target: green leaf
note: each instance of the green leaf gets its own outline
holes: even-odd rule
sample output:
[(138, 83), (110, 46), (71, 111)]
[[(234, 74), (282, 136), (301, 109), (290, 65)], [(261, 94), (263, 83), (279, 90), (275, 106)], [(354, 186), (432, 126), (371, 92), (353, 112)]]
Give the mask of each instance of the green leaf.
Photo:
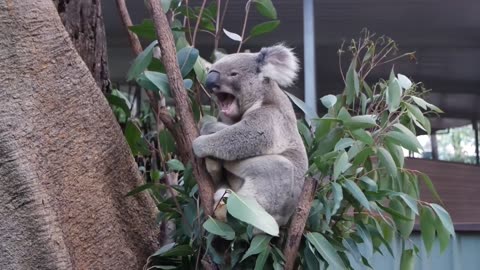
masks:
[(149, 152), (144, 139), (142, 135), (142, 133), (138, 126), (133, 123), (132, 121), (128, 121), (125, 128), (124, 135), (125, 133), (125, 138), (130, 147), (131, 150), (133, 155), (144, 154), (148, 154)]
[(211, 217), (210, 217), (203, 223), (203, 228), (207, 231), (211, 233), (219, 236), (227, 240), (233, 240), (235, 237), (235, 233), (233, 229), (227, 224), (221, 221), (215, 219)]
[(341, 138), (337, 143), (334, 148), (334, 151), (344, 150), (344, 149), (352, 146), (354, 142), (354, 140), (350, 138)]
[(377, 151), (378, 156), (381, 163), (387, 170), (387, 171), (391, 176), (396, 177), (398, 172), (394, 161), (391, 155), (385, 148), (381, 147), (379, 147)]
[(366, 131), (363, 129), (356, 129), (351, 132), (354, 138), (363, 142), (368, 145), (373, 145), (374, 143), (373, 137), (372, 137), (370, 132)]
[(400, 270), (414, 270), (415, 262), (415, 257), (412, 249), (407, 249), (409, 250), (404, 250), (401, 257), (400, 266)]
[(416, 125), (424, 129), (429, 135), (430, 133), (430, 125), (429, 120), (425, 117), (421, 111), (417, 106), (407, 103), (403, 103), (407, 109), (409, 115), (415, 123), (419, 123), (421, 125)]
[(315, 110), (311, 108), (301, 100), (292, 94), (289, 93), (285, 91), (284, 92), (290, 99), (294, 104), (304, 112), (307, 119), (310, 119), (319, 118), (318, 115)]
[(183, 80), (184, 84), (184, 87), (187, 89), (191, 89), (191, 88), (193, 85), (193, 81), (190, 79), (185, 79)]
[(173, 243), (166, 245), (159, 249), (158, 251), (151, 255), (151, 256), (170, 257), (186, 256), (191, 255), (193, 254), (193, 250), (191, 246), (189, 245), (180, 245), (173, 247), (176, 243)]
[(277, 12), (271, 0), (254, 0), (255, 5), (258, 12), (263, 16), (269, 19), (276, 20), (277, 18)]
[(250, 32), (250, 36), (252, 37), (256, 37), (264, 34), (269, 33), (276, 29), (280, 23), (280, 21), (278, 20), (274, 20), (272, 21), (264, 22), (254, 26), (251, 30)]
[(308, 232), (305, 236), (309, 243), (311, 243), (315, 248), (327, 262), (332, 269), (347, 269), (341, 258), (338, 254), (336, 250), (328, 240), (321, 234), (317, 232)]
[(389, 81), (386, 92), (387, 99), (387, 103), (389, 111), (392, 112), (397, 110), (400, 104), (402, 92), (402, 90), (398, 81), (395, 77)]
[(333, 118), (323, 118), (319, 119), (312, 119), (312, 123), (314, 124), (315, 128), (315, 139), (319, 139), (326, 135), (331, 131), (334, 126), (334, 123), (340, 122), (340, 120)]
[(205, 65), (204, 65), (202, 60), (201, 57), (198, 57), (196, 62), (193, 68), (196, 75), (197, 80), (202, 84), (205, 84), (207, 73)]
[(337, 157), (334, 163), (333, 174), (332, 178), (335, 180), (339, 177), (339, 175), (347, 170), (351, 165), (348, 161), (348, 156), (346, 152), (344, 151), (342, 151)]
[(417, 216), (419, 213), (417, 205), (417, 201), (413, 198), (407, 194), (399, 192), (397, 193), (396, 193), (405, 203)]
[(181, 73), (183, 78), (190, 73), (190, 72), (193, 68), (197, 60), (199, 55), (199, 51), (196, 49), (192, 47), (184, 47), (177, 52), (177, 58)]
[(412, 85), (412, 83), (409, 78), (404, 75), (403, 75), (399, 73), (397, 76), (399, 85), (405, 90), (409, 89)]
[(257, 258), (255, 263), (255, 267), (254, 270), (263, 270), (266, 262), (270, 254), (271, 247), (270, 249), (269, 245), (266, 249), (261, 252)]
[(134, 61), (129, 70), (127, 73), (127, 81), (131, 81), (137, 77), (147, 68), (151, 61), (153, 56), (153, 50), (156, 45), (157, 45), (158, 41), (154, 40), (148, 47), (144, 49), (144, 51), (139, 54)]
[(229, 31), (225, 29), (223, 29), (223, 31), (227, 36), (228, 37), (233, 40), (235, 41), (242, 42), (242, 37), (239, 35), (235, 33)]
[(372, 241), (371, 236), (368, 230), (361, 225), (357, 225), (359, 226), (356, 226), (357, 232), (361, 239), (362, 239), (363, 243), (357, 245), (359, 248), (360, 253), (366, 258), (370, 259), (373, 255), (373, 245)]
[(406, 239), (409, 237), (413, 229), (415, 216), (413, 212), (408, 208), (404, 207), (404, 206), (401, 201), (396, 198), (394, 198), (390, 200), (390, 204), (389, 205), (391, 209), (397, 212), (411, 220), (410, 221), (402, 219), (396, 218), (398, 217), (391, 215), (394, 220), (398, 230), (403, 238)]
[(151, 179), (155, 182), (157, 182), (164, 176), (164, 172), (163, 172), (155, 169), (150, 171), (150, 175)]
[(307, 146), (307, 150), (311, 145), (313, 140), (311, 131), (310, 130), (303, 122), (303, 120), (298, 120), (297, 123), (297, 127), (300, 134), (303, 139), (305, 144)]
[(167, 97), (171, 97), (169, 82), (166, 74), (158, 72), (152, 71), (144, 71), (145, 78), (147, 79), (156, 86), (156, 87), (163, 95)]
[(109, 103), (109, 104), (119, 108), (124, 112), (127, 118), (131, 117), (130, 116), (130, 109), (127, 102), (128, 102), (125, 98), (115, 95), (113, 93), (111, 94), (106, 95), (107, 100)]
[(411, 137), (403, 133), (396, 131), (390, 131), (385, 135), (385, 140), (390, 141), (395, 144), (401, 145), (403, 147), (413, 152), (415, 152), (419, 153), (419, 148), (422, 149), (422, 148), (415, 136)]
[(155, 185), (152, 183), (149, 183), (142, 185), (135, 188), (126, 194), (125, 196), (132, 196), (148, 189), (150, 189)]
[(349, 105), (353, 103), (354, 99), (358, 96), (360, 88), (359, 79), (359, 77), (356, 71), (356, 58), (354, 58), (351, 63), (347, 72), (346, 77), (346, 101), (347, 105)]
[(129, 30), (135, 33), (138, 37), (147, 39), (148, 40), (155, 40), (157, 39), (154, 25), (152, 20), (150, 19), (144, 19), (141, 24), (134, 25), (129, 27)]
[(448, 232), (452, 235), (456, 234), (455, 233), (455, 232), (451, 218), (448, 212), (441, 206), (437, 204), (433, 203), (430, 204), (430, 205), (437, 215), (440, 220), (442, 224)]
[(396, 166), (399, 168), (403, 168), (404, 166), (404, 157), (403, 148), (390, 141), (386, 140), (385, 139), (384, 144), (388, 150), (392, 157), (395, 162)]
[(344, 188), (348, 190), (357, 201), (364, 207), (369, 210), (370, 210), (370, 204), (364, 193), (362, 191), (357, 185), (356, 183), (349, 179), (348, 179), (342, 184)]
[(426, 110), (427, 110), (427, 105), (428, 103), (424, 100), (421, 98), (413, 96), (411, 96), (412, 100), (419, 106), (423, 109)]
[(344, 126), (349, 129), (351, 130), (360, 129), (371, 128), (376, 126), (376, 116), (374, 115), (361, 115), (357, 116), (354, 116), (349, 120), (343, 122)]
[(443, 224), (442, 225), (442, 221), (438, 218), (435, 218), (435, 220), (434, 225), (436, 230), (440, 245), (440, 252), (442, 253), (445, 251), (449, 244), (450, 240), (450, 234)]
[(443, 203), (431, 180), (428, 175), (423, 173), (419, 173), (420, 176), (424, 183), (432, 194), (436, 200), (437, 200), (441, 203)]
[(175, 140), (174, 139), (172, 135), (168, 129), (164, 129), (160, 131), (158, 135), (159, 139), (160, 146), (162, 151), (165, 156), (170, 153), (174, 153), (176, 150)]
[(422, 207), (420, 213), (420, 226), (422, 239), (426, 250), (429, 255), (431, 252), (435, 238), (435, 216), (431, 208), (427, 207)]
[(336, 103), (337, 101), (337, 97), (333, 95), (329, 94), (329, 95), (324, 96), (320, 99), (323, 105), (328, 109), (332, 108)]
[(372, 179), (367, 176), (363, 176), (359, 178), (359, 180), (365, 183), (368, 187), (368, 191), (377, 192), (378, 188), (377, 183)]
[(279, 228), (277, 223), (274, 218), (263, 209), (253, 197), (241, 197), (232, 191), (227, 201), (227, 209), (230, 214), (234, 217), (249, 224), (250, 224), (266, 233), (267, 233), (273, 236), (278, 236), (279, 232)]
[(252, 255), (258, 254), (266, 250), (269, 245), (270, 241), (272, 238), (271, 236), (263, 234), (259, 234), (259, 235), (254, 236), (247, 251), (245, 253), (241, 261), (245, 260), (247, 258)]
[(172, 0), (161, 0), (161, 5), (164, 12), (164, 13), (168, 12), (168, 11), (170, 8)]
[(340, 207), (341, 203), (343, 199), (343, 192), (341, 187), (338, 183), (334, 182), (332, 182), (332, 190), (333, 194), (334, 204), (332, 208), (331, 213), (332, 216), (336, 214), (336, 213)]
[(168, 161), (167, 160), (167, 164), (170, 171), (184, 171), (185, 169), (185, 168), (182, 162), (176, 159), (172, 159)]

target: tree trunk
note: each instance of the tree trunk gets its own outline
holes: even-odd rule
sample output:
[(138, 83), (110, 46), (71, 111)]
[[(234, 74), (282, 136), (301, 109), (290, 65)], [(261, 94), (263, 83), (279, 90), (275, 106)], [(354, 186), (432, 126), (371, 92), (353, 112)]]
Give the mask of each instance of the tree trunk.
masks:
[(142, 182), (133, 159), (119, 127), (106, 101), (87, 67), (75, 50), (51, 0), (0, 0), (0, 269), (141, 269), (147, 258), (156, 248), (157, 227), (155, 223), (155, 205), (147, 194), (134, 197), (124, 197), (126, 193)]
[(91, 72), (102, 92), (107, 93), (110, 89), (105, 30), (101, 8), (101, 0), (53, 0), (64, 25), (77, 51), (84, 61)]

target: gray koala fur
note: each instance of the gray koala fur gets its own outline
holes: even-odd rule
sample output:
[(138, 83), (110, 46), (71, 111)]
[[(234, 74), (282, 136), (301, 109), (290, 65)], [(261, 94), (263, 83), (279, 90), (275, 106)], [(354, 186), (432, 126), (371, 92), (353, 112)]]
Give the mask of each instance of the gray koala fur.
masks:
[(215, 95), (221, 111), (218, 122), (212, 117), (203, 119), (200, 136), (193, 141), (193, 149), (196, 156), (207, 159), (207, 169), (214, 179), (218, 188), (227, 183), (229, 188), (242, 196), (254, 197), (262, 207), (274, 217), (280, 226), (287, 223), (294, 210), (300, 195), (308, 165), (306, 151), (297, 129), (296, 119), (291, 102), (281, 88), (292, 84), (298, 71), (298, 61), (290, 49), (282, 45), (270, 46), (257, 53), (241, 53), (226, 55), (212, 65), (207, 78), (207, 87), (211, 89)]

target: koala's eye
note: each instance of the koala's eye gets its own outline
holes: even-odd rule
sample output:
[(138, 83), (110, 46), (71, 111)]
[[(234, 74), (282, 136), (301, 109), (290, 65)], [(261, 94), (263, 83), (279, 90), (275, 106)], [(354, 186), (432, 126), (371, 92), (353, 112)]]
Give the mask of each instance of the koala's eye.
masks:
[(238, 75), (238, 73), (236, 72), (231, 72), (229, 75), (229, 76), (234, 77)]

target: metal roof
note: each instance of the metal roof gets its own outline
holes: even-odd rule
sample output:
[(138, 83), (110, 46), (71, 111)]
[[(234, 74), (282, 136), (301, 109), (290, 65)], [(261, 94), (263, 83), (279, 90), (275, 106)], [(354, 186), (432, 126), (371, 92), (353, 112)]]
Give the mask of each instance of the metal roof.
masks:
[[(396, 64), (395, 70), (425, 84), (427, 88), (432, 89), (430, 100), (446, 112), (444, 118), (480, 119), (480, 14), (480, 1), (470, 0), (447, 1), (443, 0), (413, 0), (405, 1), (383, 0), (315, 0), (315, 22), (317, 93), (318, 97), (331, 93), (339, 92), (344, 87), (339, 73), (337, 51), (343, 40), (358, 37), (364, 26), (375, 33), (388, 35), (397, 41), (402, 51), (416, 51), (417, 63), (409, 63), (405, 61)], [(274, 1), (281, 24), (275, 32), (250, 41), (246, 44), (245, 49), (258, 50), (260, 47), (282, 42), (294, 47), (299, 57), (303, 59), (303, 18), (301, 1), (281, 0)], [(122, 80), (133, 57), (118, 15), (114, 1), (102, 1), (105, 20), (111, 73), (114, 80)], [(226, 17), (225, 29), (235, 32), (240, 32), (244, 14), (244, 6), (246, 1), (230, 0), (230, 7)], [(142, 1), (129, 1), (128, 5), (134, 23), (139, 23), (148, 16)], [(208, 52), (212, 42), (208, 35), (199, 35), (198, 47), (204, 52)], [(230, 52), (235, 51), (236, 43), (223, 37), (221, 45)], [(264, 21), (253, 9), (248, 26)], [(298, 96), (303, 97), (303, 73), (294, 91)], [(386, 70), (373, 74), (372, 80), (379, 76), (387, 76)], [(200, 5), (200, 0), (191, 1), (191, 5)]]

